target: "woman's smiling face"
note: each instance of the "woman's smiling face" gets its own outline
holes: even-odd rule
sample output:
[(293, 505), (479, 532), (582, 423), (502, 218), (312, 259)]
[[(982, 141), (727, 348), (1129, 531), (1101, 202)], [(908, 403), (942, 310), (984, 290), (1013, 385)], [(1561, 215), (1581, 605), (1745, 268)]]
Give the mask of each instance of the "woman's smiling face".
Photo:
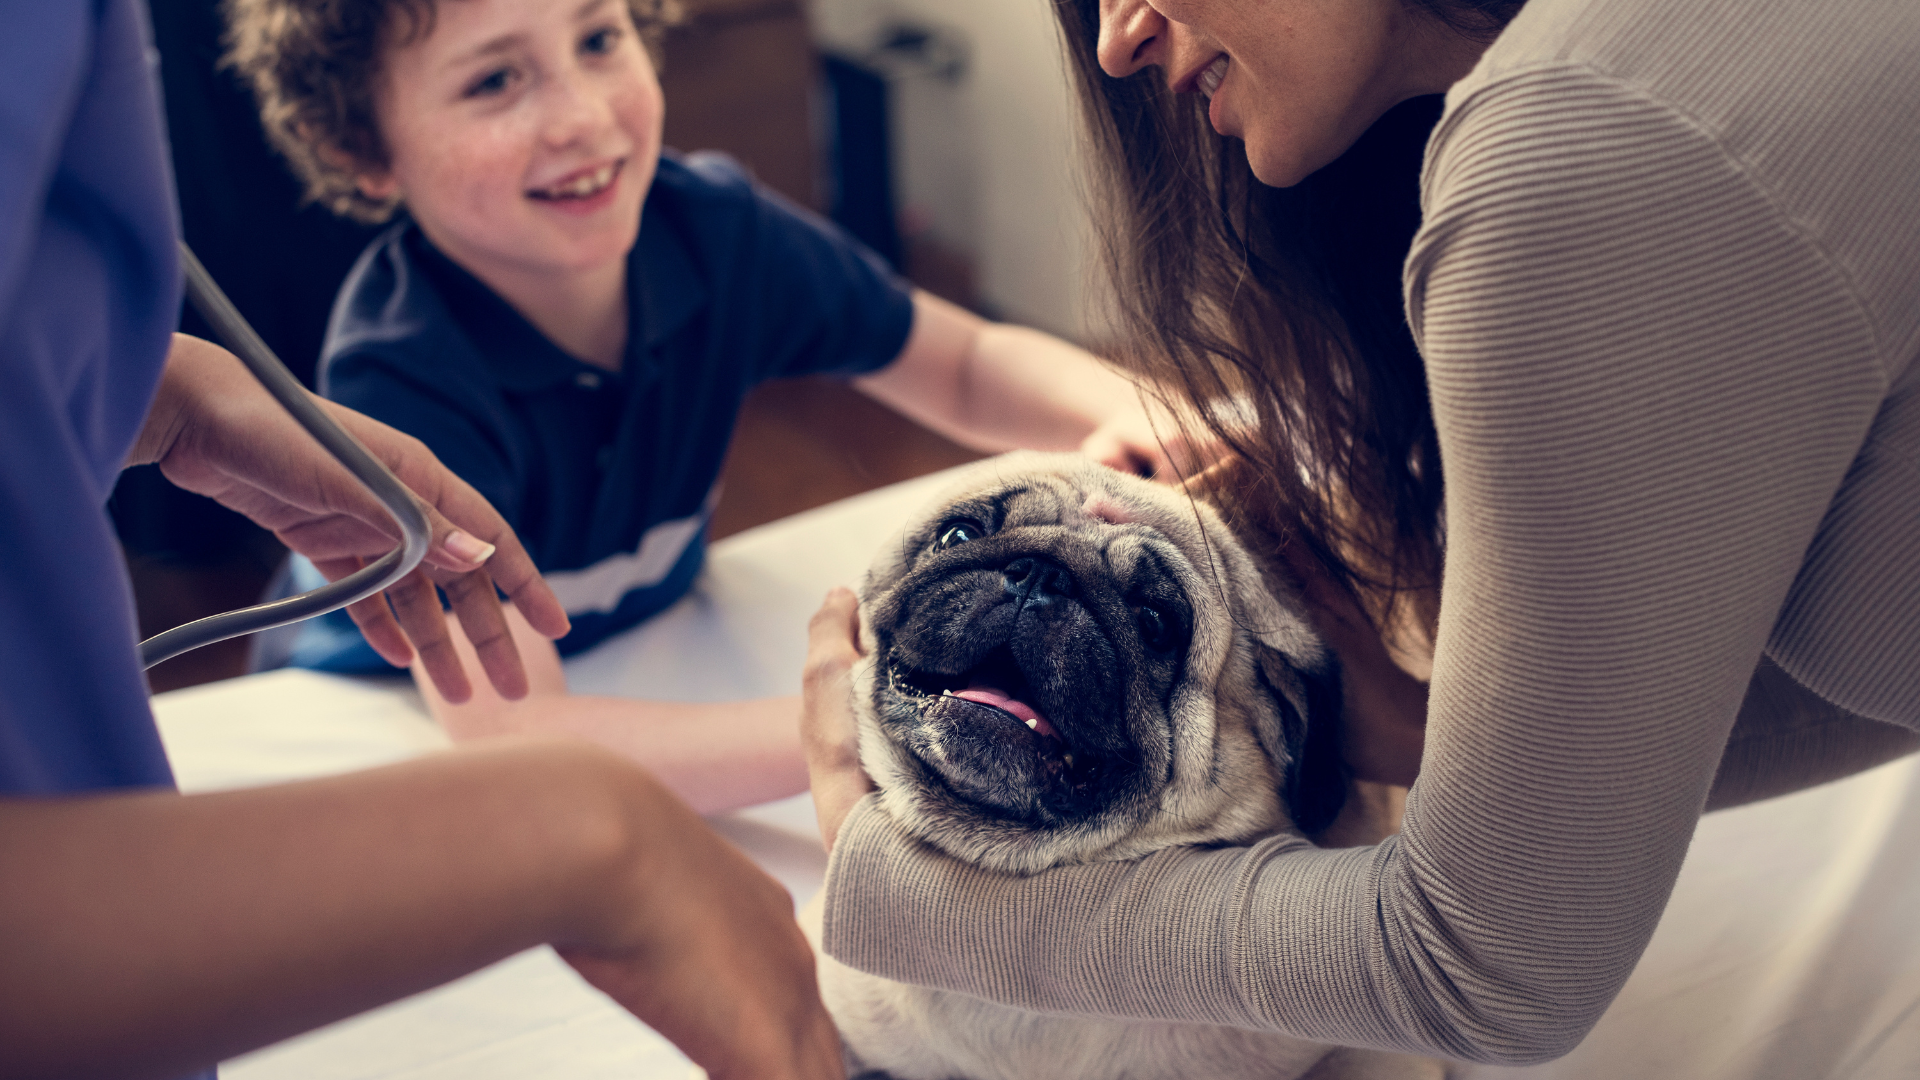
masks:
[(1243, 139), (1254, 175), (1271, 186), (1290, 186), (1336, 158), (1386, 111), (1407, 98), (1443, 91), (1469, 70), (1485, 48), (1399, 0), (1100, 0), (1099, 64), (1109, 76), (1124, 77), (1151, 65), (1160, 68), (1172, 91), (1206, 94), (1212, 123), (1218, 133)]
[(397, 193), (434, 243), (480, 276), (585, 272), (625, 258), (637, 234), (641, 207), (653, 177), (660, 148), (664, 101), (655, 72), (623, 0), (440, 0), (425, 31), (387, 46), (382, 80), (375, 95), (377, 120), (390, 157), (387, 169), (362, 174), (361, 187), (376, 198)]

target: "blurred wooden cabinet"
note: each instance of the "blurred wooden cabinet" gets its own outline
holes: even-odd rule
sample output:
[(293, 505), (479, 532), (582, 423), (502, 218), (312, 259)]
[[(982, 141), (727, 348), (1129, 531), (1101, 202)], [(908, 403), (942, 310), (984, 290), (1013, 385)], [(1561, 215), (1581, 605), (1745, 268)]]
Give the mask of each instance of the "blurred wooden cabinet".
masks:
[[(686, 19), (667, 37), (662, 77), (666, 101), (665, 144), (682, 150), (719, 149), (743, 161), (762, 182), (806, 206), (821, 208), (815, 111), (819, 64), (804, 10), (796, 0), (698, 0), (685, 4)], [(830, 501), (978, 457), (835, 380), (799, 379), (767, 384), (750, 396), (743, 410), (723, 478), (724, 490), (711, 531), (718, 537)]]
[(742, 160), (762, 182), (806, 206), (819, 208), (813, 110), (818, 65), (805, 13), (797, 0), (698, 0), (683, 4), (685, 18), (668, 36), (661, 79), (667, 105), (664, 144), (681, 150), (720, 149)]

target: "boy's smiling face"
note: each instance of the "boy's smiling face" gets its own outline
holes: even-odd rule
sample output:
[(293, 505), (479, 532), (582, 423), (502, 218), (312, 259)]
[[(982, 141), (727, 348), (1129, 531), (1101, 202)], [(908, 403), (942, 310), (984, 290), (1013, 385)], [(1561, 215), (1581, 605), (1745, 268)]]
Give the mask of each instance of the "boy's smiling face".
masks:
[(654, 175), (661, 143), (663, 100), (657, 77), (623, 0), (439, 0), (433, 20), (406, 40), (404, 19), (385, 51), (383, 78), (375, 93), (376, 115), (389, 157), (388, 168), (359, 175), (361, 188), (376, 198), (398, 195), (435, 245), (484, 279), (588, 273), (625, 258), (637, 234), (642, 203)]

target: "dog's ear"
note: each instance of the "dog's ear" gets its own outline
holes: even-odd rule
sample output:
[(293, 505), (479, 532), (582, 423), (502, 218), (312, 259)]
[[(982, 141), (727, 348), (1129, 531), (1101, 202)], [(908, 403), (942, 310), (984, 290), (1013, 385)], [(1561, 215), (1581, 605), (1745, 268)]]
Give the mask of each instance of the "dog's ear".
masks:
[(1296, 829), (1315, 836), (1330, 826), (1345, 804), (1350, 772), (1342, 757), (1342, 699), (1337, 661), (1329, 654), (1317, 665), (1305, 668), (1297, 666), (1278, 650), (1265, 645), (1257, 646), (1257, 666), (1261, 683), (1274, 707), (1256, 726), (1256, 736), (1272, 760), (1283, 765), (1286, 804)]

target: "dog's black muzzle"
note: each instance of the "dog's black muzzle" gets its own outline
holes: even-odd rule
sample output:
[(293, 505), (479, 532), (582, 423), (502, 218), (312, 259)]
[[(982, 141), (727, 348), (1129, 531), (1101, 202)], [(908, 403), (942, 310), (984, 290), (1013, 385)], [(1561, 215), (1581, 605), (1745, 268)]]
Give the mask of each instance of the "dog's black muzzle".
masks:
[(1049, 550), (1020, 549), (996, 536), (931, 556), (896, 588), (874, 618), (880, 668), (875, 702), (883, 728), (955, 794), (1003, 818), (1043, 825), (1079, 820), (1114, 805), (1139, 783), (1141, 733), (1130, 729), (1129, 698), (1134, 698), (1141, 652), (1126, 599), (1105, 574), (1096, 551), (1061, 542)]

